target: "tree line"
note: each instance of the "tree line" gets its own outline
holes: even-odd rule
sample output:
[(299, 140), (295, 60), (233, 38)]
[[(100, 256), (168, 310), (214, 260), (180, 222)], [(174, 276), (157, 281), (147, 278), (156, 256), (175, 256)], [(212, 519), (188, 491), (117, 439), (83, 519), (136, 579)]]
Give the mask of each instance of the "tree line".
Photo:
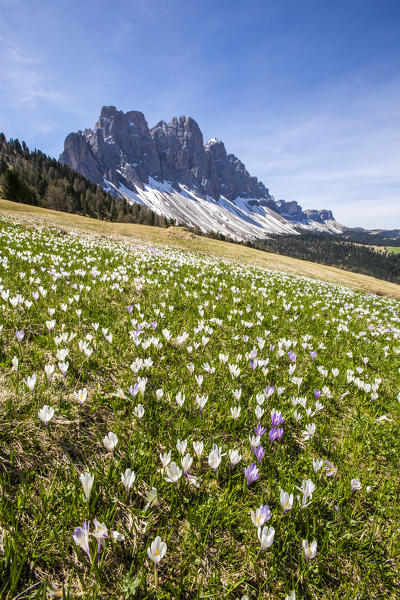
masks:
[(248, 242), (249, 246), (261, 250), (275, 253), (332, 266), (382, 279), (396, 283), (400, 283), (400, 255), (376, 251), (373, 247), (359, 243), (348, 242), (345, 234), (341, 235), (318, 233), (304, 233), (299, 235), (274, 235), (267, 239)]

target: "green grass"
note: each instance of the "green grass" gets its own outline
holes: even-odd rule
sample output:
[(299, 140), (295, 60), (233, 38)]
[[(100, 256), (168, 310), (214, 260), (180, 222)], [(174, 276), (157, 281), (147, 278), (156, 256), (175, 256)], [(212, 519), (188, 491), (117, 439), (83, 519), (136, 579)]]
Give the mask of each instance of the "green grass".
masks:
[[(0, 410), (0, 598), (79, 598), (242, 599), (283, 598), (294, 589), (298, 598), (398, 598), (400, 576), (399, 451), (399, 301), (335, 285), (182, 251), (68, 233), (68, 227), (61, 230), (4, 217), (0, 222), (0, 351), (1, 373)], [(256, 460), (248, 442), (259, 420), (254, 410), (267, 385), (275, 387), (272, 396), (263, 400), (261, 423), (267, 430), (260, 442), (265, 450), (258, 480), (247, 487), (243, 469)], [(171, 460), (181, 464), (176, 440), (188, 440), (186, 451), (194, 458), (189, 473), (197, 478), (198, 488), (184, 475), (174, 484), (167, 481), (158, 455), (171, 451)], [(74, 541), (71, 534), (84, 522), (96, 519), (106, 525), (109, 535), (102, 544), (98, 562), (96, 539), (90, 537), (90, 559)], [(262, 553), (250, 511), (268, 503), (275, 535), (273, 545)], [(156, 572), (146, 552), (158, 534), (168, 546)], [(270, 443), (271, 409), (283, 412), (283, 439)], [(296, 487), (311, 478), (315, 492), (303, 508)], [(215, 473), (207, 462), (214, 443), (222, 448), (222, 461)], [(88, 503), (79, 476), (87, 470), (95, 477)], [(302, 396), (313, 413), (317, 389), (323, 408), (311, 417), (294, 399)], [(315, 474), (313, 458), (332, 462), (338, 473), (330, 478), (324, 466)], [(45, 403), (56, 411), (47, 429), (37, 416)], [(130, 467), (137, 477), (128, 494), (121, 482), (121, 474)], [(280, 489), (294, 494), (293, 508), (285, 513), (280, 504)], [(316, 557), (306, 562), (301, 543), (317, 540)], [(119, 437), (113, 453), (106, 450), (102, 440), (111, 431)], [(56, 353), (67, 348), (68, 369), (64, 378)], [(145, 390), (132, 397), (127, 388), (146, 376)], [(242, 461), (231, 469), (227, 452), (238, 449)], [(307, 441), (303, 434), (306, 423), (316, 423), (315, 435)], [(198, 460), (191, 442), (204, 441), (204, 453)], [(157, 489), (157, 502), (149, 506), (145, 496), (153, 487)], [(88, 398), (82, 406), (73, 394), (86, 387)], [(209, 396), (202, 413), (195, 402), (197, 394)], [(34, 372), (38, 378), (32, 392), (23, 381)], [(55, 366), (54, 376), (48, 381), (43, 368), (49, 363)], [(241, 405), (239, 419), (233, 420), (229, 408)], [(359, 478), (363, 488), (352, 492), (351, 479)], [(112, 540), (112, 529), (126, 536), (120, 543)], [(140, 420), (133, 411), (140, 402), (145, 410)], [(182, 408), (175, 402), (178, 391), (186, 395)], [(237, 379), (230, 374), (229, 364), (241, 369)], [(86, 357), (81, 345), (85, 340), (93, 353)], [(135, 359), (149, 360), (135, 372)], [(176, 338), (186, 331), (189, 338), (180, 344)], [(194, 375), (204, 375), (200, 390)], [(18, 370), (11, 368), (14, 356), (19, 359)], [(232, 392), (241, 389), (239, 402)], [(219, 354), (229, 355), (225, 365)], [(15, 332), (25, 332), (20, 342)], [(157, 389), (165, 392), (157, 401)]]
[(400, 247), (398, 246), (388, 246), (386, 247), (388, 251), (394, 254), (399, 254), (400, 252)]

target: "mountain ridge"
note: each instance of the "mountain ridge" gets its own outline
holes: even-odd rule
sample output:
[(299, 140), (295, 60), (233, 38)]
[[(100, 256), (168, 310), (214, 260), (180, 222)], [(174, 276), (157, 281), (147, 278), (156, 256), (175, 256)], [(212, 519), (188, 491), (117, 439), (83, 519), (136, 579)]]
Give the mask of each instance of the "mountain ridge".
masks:
[(119, 111), (113, 106), (103, 106), (94, 128), (71, 133), (66, 137), (60, 159), (63, 164), (67, 164), (107, 190), (119, 195), (132, 202), (143, 204), (154, 211), (180, 223), (198, 227), (204, 231), (214, 231), (238, 239), (250, 239), (267, 237), (268, 233), (296, 233), (298, 228), (314, 231), (342, 232), (344, 228), (336, 222), (331, 211), (303, 210), (297, 202), (275, 201), (268, 188), (255, 177), (250, 175), (242, 161), (234, 155), (227, 153), (224, 143), (215, 137), (205, 143), (199, 126), (193, 118), (185, 116), (175, 117), (169, 122), (160, 121), (150, 129), (142, 111)]

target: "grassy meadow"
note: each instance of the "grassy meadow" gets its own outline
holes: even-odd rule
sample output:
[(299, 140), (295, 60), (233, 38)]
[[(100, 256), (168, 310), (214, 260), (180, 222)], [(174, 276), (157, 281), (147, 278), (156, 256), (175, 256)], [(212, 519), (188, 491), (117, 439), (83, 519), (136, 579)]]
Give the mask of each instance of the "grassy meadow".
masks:
[(41, 598), (124, 599), (365, 599), (398, 598), (400, 594), (400, 440), (400, 326), (398, 286), (324, 266), (313, 274), (318, 265), (296, 261), (202, 238), (184, 232), (93, 222), (84, 218), (1, 202), (0, 233), (0, 484), (0, 597), (9, 600)]

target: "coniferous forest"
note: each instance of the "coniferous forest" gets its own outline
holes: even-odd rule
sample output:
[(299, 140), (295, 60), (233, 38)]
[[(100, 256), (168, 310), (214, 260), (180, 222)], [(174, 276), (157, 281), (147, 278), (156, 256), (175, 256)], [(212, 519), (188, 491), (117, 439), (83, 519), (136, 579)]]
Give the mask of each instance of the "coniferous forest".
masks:
[(170, 221), (139, 204), (130, 205), (124, 199), (111, 195), (68, 166), (61, 164), (58, 160), (49, 157), (39, 150), (30, 151), (24, 142), (20, 143), (18, 139), (6, 141), (5, 135), (0, 133), (0, 184), (2, 184), (3, 197), (9, 200), (42, 207), (81, 215), (104, 220), (136, 223), (164, 227), (171, 225)]
[[(0, 133), (0, 183), (3, 197), (9, 200), (65, 212), (73, 213), (102, 220), (143, 224), (161, 227), (166, 227), (177, 224), (163, 216), (158, 215), (144, 206), (136, 203), (131, 205), (124, 199), (106, 192), (100, 187), (66, 165), (38, 150), (30, 151), (24, 142), (20, 143), (18, 139), (6, 140), (4, 134)], [(240, 243), (257, 249), (302, 259), (376, 277), (391, 282), (400, 283), (400, 254), (395, 254), (386, 250), (386, 246), (400, 246), (400, 240), (396, 232), (374, 235), (362, 231), (348, 230), (342, 234), (336, 235), (321, 233), (302, 233), (298, 235), (272, 235), (266, 239)], [(210, 232), (206, 234), (198, 228), (186, 228), (197, 234), (220, 240), (232, 241), (219, 234)]]
[[(396, 283), (400, 283), (400, 254), (394, 254), (381, 249), (376, 249), (371, 245), (349, 242), (346, 238), (346, 234), (335, 235), (324, 233), (304, 233), (300, 235), (291, 235), (273, 236), (267, 239), (259, 240), (249, 243), (251, 247), (262, 250), (335, 267), (371, 276)], [(393, 246), (398, 244), (392, 242)]]

